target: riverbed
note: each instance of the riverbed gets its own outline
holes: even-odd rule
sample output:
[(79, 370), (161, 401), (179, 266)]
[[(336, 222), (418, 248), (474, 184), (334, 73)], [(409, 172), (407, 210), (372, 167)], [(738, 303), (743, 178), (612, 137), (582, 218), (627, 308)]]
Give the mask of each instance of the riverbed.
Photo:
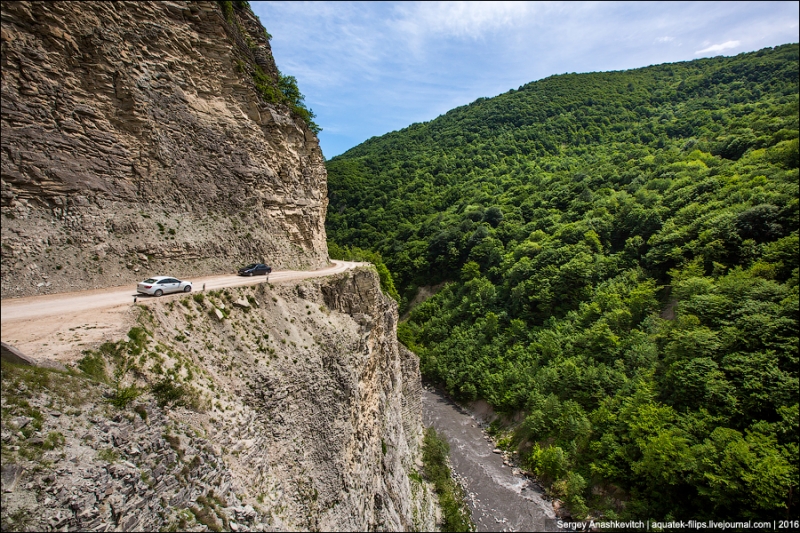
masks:
[(467, 500), (477, 532), (526, 531), (557, 531), (552, 522), (546, 524), (545, 519), (555, 519), (552, 503), (544, 499), (542, 491), (514, 467), (505, 465), (502, 455), (493, 452), (494, 446), (474, 416), (462, 409), (436, 390), (425, 387), (423, 391), (423, 421), (426, 426), (433, 426), (439, 434), (445, 436), (450, 445), (450, 457), (453, 470), (467, 491)]

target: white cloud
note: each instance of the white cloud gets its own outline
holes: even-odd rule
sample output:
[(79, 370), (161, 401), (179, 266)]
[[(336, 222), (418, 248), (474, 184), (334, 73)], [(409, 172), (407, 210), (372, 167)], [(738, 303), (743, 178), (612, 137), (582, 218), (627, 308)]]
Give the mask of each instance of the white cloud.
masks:
[(701, 50), (695, 52), (696, 55), (711, 52), (720, 52), (727, 49), (734, 48), (740, 45), (740, 41), (736, 40), (731, 41), (727, 41), (723, 43), (719, 44), (715, 44)]
[(512, 1), (470, 2), (456, 1), (454, 2), (419, 2), (398, 5), (398, 25), (407, 32), (419, 36), (434, 35), (438, 37), (468, 37), (477, 38), (482, 36), (487, 32), (518, 25), (536, 5), (525, 2)]
[(333, 156), (367, 138), (425, 120), (482, 96), (488, 97), (555, 73), (617, 70), (692, 59), (704, 54), (736, 53), (797, 40), (798, 2), (685, 2), (677, 10), (673, 2), (351, 2), (269, 2), (251, 1), (251, 6), (274, 37), (272, 44), (276, 62), (284, 73), (295, 75), (309, 107), (313, 108), (323, 129), (321, 140), (326, 156)]

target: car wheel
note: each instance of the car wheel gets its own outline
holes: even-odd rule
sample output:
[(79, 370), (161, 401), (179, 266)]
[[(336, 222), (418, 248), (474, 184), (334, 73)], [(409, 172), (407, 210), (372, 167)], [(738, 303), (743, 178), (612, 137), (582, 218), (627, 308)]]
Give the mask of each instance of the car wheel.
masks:
[(191, 292), (192, 288), (191, 285), (187, 285), (184, 289), (184, 292), (189, 293), (187, 292)]
[(159, 290), (155, 291), (154, 296), (159, 297), (163, 295), (163, 292), (160, 288)]
[(248, 276), (252, 277), (253, 276), (253, 272), (250, 272), (249, 271)]

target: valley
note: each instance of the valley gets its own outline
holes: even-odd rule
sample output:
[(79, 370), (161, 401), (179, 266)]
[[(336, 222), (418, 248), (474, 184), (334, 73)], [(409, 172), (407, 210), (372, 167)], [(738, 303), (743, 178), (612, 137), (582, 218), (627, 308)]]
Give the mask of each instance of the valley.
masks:
[[(795, 42), (744, 53), (616, 71), (553, 75), (448, 111), (437, 118), (374, 137), (326, 161), (319, 144), (320, 127), (293, 77), (278, 70), (269, 33), (247, 2), (10, 2), (3, 3), (0, 216), (2, 220), (2, 529), (12, 531), (323, 531), (544, 530), (555, 517), (633, 520), (797, 520), (800, 454), (800, 48)], [(177, 274), (193, 282), (193, 291), (159, 297), (136, 295), (136, 283), (153, 274)], [(231, 274), (252, 261), (273, 266), (269, 279)], [(32, 359), (10, 362), (5, 343)]]
[[(451, 110), (435, 119), (373, 138), (326, 162), (330, 202), (326, 226), (332, 257), (376, 256), (389, 271), (404, 320), (398, 327), (398, 339), (420, 357), (423, 376), (462, 404), (484, 400), (503, 418), (493, 430), (574, 517), (732, 519), (797, 516), (799, 325), (798, 271), (800, 216), (798, 209), (798, 45), (794, 43), (752, 52), (622, 71), (556, 75)], [(440, 289), (421, 303), (418, 295), (433, 285)]]
[(442, 393), (427, 386), (423, 394), (423, 419), (426, 425), (435, 427), (438, 432), (446, 437), (450, 445), (450, 455), (454, 470), (465, 489), (472, 519), (478, 532), (504, 531), (558, 531), (554, 524), (556, 518), (551, 501), (546, 500), (541, 489), (520, 473), (520, 469), (509, 465), (502, 455), (495, 452), (496, 448), (485, 432), (486, 421), (456, 405)]

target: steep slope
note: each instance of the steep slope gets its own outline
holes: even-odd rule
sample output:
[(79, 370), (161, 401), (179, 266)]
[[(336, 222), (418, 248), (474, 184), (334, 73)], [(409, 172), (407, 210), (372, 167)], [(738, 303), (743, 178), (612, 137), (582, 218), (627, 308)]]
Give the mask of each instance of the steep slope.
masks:
[(406, 301), (413, 301), (416, 286), (447, 283), (435, 296), (416, 306), (398, 330), (401, 340), (420, 356), (423, 374), (464, 402), (482, 399), (517, 423), (499, 441), (517, 448), (527, 467), (579, 517), (591, 512), (640, 519), (777, 519), (798, 515), (798, 339), (800, 335), (798, 133), (798, 44), (789, 44), (751, 53), (616, 72), (554, 76), (453, 110), (435, 120), (370, 140), (327, 163), (331, 203), (327, 229), (335, 251), (352, 246), (380, 253)]
[(73, 374), (3, 365), (3, 530), (87, 530), (103, 527), (130, 530), (184, 530), (203, 524), (212, 530), (434, 530), (436, 515), (433, 493), (417, 472), (421, 454), (421, 392), (418, 359), (396, 344), (397, 306), (381, 293), (375, 271), (365, 268), (351, 273), (292, 284), (229, 289), (150, 301), (138, 306), (139, 321), (125, 340), (108, 343), (86, 356)]
[[(735, 56), (653, 66), (629, 71), (558, 75), (525, 85), (493, 98), (484, 98), (452, 110), (434, 120), (371, 139), (328, 162), (330, 207), (327, 222), (329, 238), (337, 243), (380, 251), (402, 290), (451, 278), (486, 235), (473, 233), (481, 223), (504, 242), (520, 242), (530, 234), (526, 227), (535, 221), (539, 230), (553, 224), (546, 219), (569, 211), (571, 220), (591, 214), (592, 200), (607, 190), (627, 192), (630, 198), (619, 206), (604, 207), (610, 216), (622, 217), (616, 212), (631, 208), (637, 220), (604, 222), (594, 230), (616, 251), (624, 247), (626, 239), (636, 234), (646, 240), (688, 200), (665, 206), (635, 196), (640, 187), (664, 195), (682, 186), (678, 163), (699, 159), (689, 154), (698, 149), (729, 174), (731, 165), (749, 151), (755, 152), (760, 164), (773, 169), (797, 168), (798, 46), (793, 44)], [(787, 227), (797, 215), (797, 204), (779, 205), (782, 224)], [(484, 271), (494, 264), (484, 261)]]
[(130, 283), (149, 271), (169, 272), (179, 277), (230, 270), (239, 263), (264, 260), (279, 268), (315, 268), (327, 263), (324, 222), (327, 201), (325, 168), (316, 136), (281, 91), (282, 79), (274, 63), (266, 32), (244, 2), (8, 2), (2, 9), (2, 152), (0, 162), (2, 182), (2, 297)]

